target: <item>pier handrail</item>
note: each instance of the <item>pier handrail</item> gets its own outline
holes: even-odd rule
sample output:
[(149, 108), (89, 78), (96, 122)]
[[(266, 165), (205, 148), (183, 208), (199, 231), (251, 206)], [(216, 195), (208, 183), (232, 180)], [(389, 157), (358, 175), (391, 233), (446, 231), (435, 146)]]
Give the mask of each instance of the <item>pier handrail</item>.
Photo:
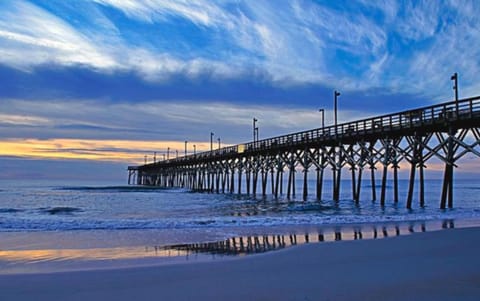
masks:
[(336, 139), (351, 139), (359, 135), (365, 135), (405, 130), (420, 129), (425, 126), (472, 119), (480, 117), (480, 96), (476, 96), (459, 100), (458, 102), (454, 101), (388, 114), (363, 119), (325, 127), (302, 131), (255, 141), (225, 147), (218, 149), (180, 157), (176, 158), (143, 165), (136, 167), (132, 166), (128, 169), (133, 169), (183, 164), (189, 161), (195, 162), (206, 159), (210, 160), (215, 157), (223, 158), (224, 156), (253, 153), (260, 151), (266, 151), (279, 148), (292, 147), (304, 144), (323, 143), (330, 142)]

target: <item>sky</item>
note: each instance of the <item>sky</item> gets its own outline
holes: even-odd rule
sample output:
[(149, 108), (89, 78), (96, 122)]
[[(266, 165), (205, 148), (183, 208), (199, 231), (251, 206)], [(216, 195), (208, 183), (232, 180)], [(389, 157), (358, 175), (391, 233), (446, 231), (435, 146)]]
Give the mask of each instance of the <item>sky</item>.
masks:
[(329, 1), (299, 0), (291, 1), (131, 0), (1, 0), (0, 7), (0, 166), (5, 166), (0, 179), (47, 178), (95, 178), (125, 180), (127, 166), (154, 160), (153, 152), (160, 160), (170, 147), (170, 155), (183, 154), (185, 141), (190, 152), (210, 149), (210, 131), (224, 144), (238, 144), (252, 139), (252, 118), (257, 118), (261, 138), (321, 127), (320, 107), (325, 109), (325, 124), (332, 124), (333, 90), (340, 91), (338, 119), (342, 122), (453, 100), (451, 74), (459, 72), (459, 98), (480, 95), (478, 76), (480, 60), (480, 1)]

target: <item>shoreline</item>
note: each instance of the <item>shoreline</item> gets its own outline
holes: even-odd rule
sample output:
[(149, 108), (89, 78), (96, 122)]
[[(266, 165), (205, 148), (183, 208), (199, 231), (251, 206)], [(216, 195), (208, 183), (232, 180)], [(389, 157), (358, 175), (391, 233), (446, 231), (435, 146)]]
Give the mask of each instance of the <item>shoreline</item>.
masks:
[(210, 233), (206, 235), (204, 231), (198, 231), (185, 236), (185, 231), (176, 232), (178, 228), (168, 232), (174, 232), (176, 241), (165, 243), (165, 237), (156, 230), (140, 231), (101, 231), (61, 232), (0, 233), (0, 275), (31, 274), (119, 269), (202, 262), (223, 261), (265, 253), (274, 253), (284, 249), (294, 249), (305, 244), (320, 244), (344, 241), (363, 240), (376, 240), (386, 238), (405, 236), (422, 232), (442, 231), (446, 229), (480, 227), (480, 220), (474, 219), (467, 220), (438, 220), (356, 224), (320, 225), (306, 225), (302, 227), (293, 227), (289, 226), (270, 228), (256, 228), (242, 229), (227, 238)]
[(54, 299), (85, 300), (104, 300), (108, 299), (123, 300), (152, 297), (167, 300), (193, 300), (219, 299), (240, 300), (251, 299), (276, 300), (476, 300), (480, 294), (480, 262), (478, 258), (480, 227), (473, 228), (450, 229), (377, 240), (344, 241), (324, 244), (307, 244), (277, 251), (229, 260), (225, 260), (145, 267), (38, 274), (0, 275), (0, 296), (2, 300), (50, 300)]

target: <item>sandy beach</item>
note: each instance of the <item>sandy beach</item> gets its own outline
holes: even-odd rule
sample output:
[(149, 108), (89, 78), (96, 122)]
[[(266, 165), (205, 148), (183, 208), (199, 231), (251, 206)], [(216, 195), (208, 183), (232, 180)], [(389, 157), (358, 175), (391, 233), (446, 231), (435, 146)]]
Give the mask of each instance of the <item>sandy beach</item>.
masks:
[(238, 258), (206, 262), (196, 262), (158, 266), (74, 272), (4, 275), (0, 276), (0, 300), (148, 300), (235, 300), (477, 300), (480, 295), (480, 261), (478, 253), (480, 246), (480, 228), (445, 230), (377, 240), (348, 241), (320, 244), (308, 244), (268, 253)]

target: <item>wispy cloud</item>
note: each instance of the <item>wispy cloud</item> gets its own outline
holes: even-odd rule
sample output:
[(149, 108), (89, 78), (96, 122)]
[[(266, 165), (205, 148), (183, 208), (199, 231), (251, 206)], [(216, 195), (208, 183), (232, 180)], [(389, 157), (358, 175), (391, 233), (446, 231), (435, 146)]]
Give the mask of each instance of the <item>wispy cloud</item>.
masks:
[(145, 1), (85, 0), (54, 5), (42, 0), (1, 2), (0, 29), (0, 63), (31, 72), (39, 66), (49, 65), (70, 66), (86, 66), (101, 73), (134, 72), (145, 80), (153, 82), (165, 81), (178, 75), (197, 80), (207, 77), (219, 79), (258, 76), (262, 81), (287, 88), (292, 85), (312, 84), (349, 91), (381, 91), (388, 94), (402, 92), (437, 97), (443, 95), (451, 72), (456, 71), (462, 75), (464, 91), (477, 91), (478, 85), (474, 79), (478, 69), (479, 39), (477, 29), (480, 25), (478, 19), (479, 5), (473, 1), (451, 2), (427, 2), (367, 1), (321, 4), (305, 0), (273, 2), (265, 1), (179, 1), (151, 0)]
[[(259, 121), (261, 137), (280, 135), (290, 132), (321, 127), (321, 116), (317, 109), (279, 108), (275, 106), (253, 105), (237, 105), (225, 102), (175, 102), (150, 102), (139, 105), (130, 103), (103, 103), (100, 107), (95, 101), (89, 100), (40, 102), (36, 100), (9, 100), (4, 103), (8, 108), (5, 115), (10, 116), (9, 111), (21, 113), (0, 123), (1, 135), (4, 139), (20, 138), (25, 139), (36, 137), (43, 139), (59, 139), (65, 137), (73, 137), (77, 139), (136, 140), (165, 141), (203, 141), (208, 144), (209, 133), (213, 131), (225, 143), (239, 143), (251, 140), (251, 118), (256, 117)], [(354, 111), (342, 110), (339, 115), (339, 120), (346, 121), (369, 115), (368, 111)], [(327, 110), (325, 124), (331, 124), (333, 113)]]
[(100, 48), (93, 45), (87, 37), (83, 35), (71, 25), (60, 18), (28, 2), (23, 1), (5, 2), (0, 17), (0, 61), (5, 64), (12, 65), (19, 68), (28, 69), (33, 66), (41, 64), (52, 63), (69, 65), (74, 64), (82, 64), (102, 68), (109, 68), (115, 65), (114, 60)]
[[(183, 146), (178, 142), (167, 141), (159, 142), (146, 141), (110, 140), (46, 139), (44, 140), (32, 139), (8, 139), (4, 140), (0, 140), (0, 156), (37, 159), (58, 159), (81, 160), (106, 161), (138, 164), (144, 163), (146, 154), (150, 163), (153, 159), (154, 152), (158, 152), (158, 160), (163, 159), (162, 154), (167, 152), (167, 148), (171, 146), (172, 152), (172, 156), (176, 155), (175, 149), (181, 150)], [(206, 149), (206, 147), (199, 143), (199, 150)]]

